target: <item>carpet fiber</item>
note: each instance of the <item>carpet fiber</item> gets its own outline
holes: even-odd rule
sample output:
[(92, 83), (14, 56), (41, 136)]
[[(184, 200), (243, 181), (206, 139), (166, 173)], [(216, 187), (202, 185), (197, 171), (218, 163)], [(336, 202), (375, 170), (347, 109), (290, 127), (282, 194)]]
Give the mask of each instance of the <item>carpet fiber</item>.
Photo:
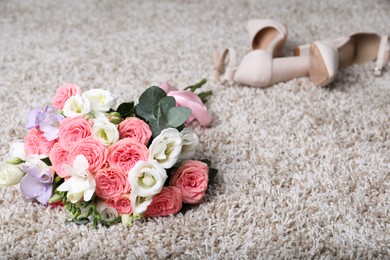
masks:
[(181, 88), (205, 78), (209, 79), (204, 88), (215, 92), (207, 105), (214, 118), (213, 125), (207, 129), (193, 123), (194, 130), (200, 135), (202, 145), (196, 153), (196, 159), (209, 158), (220, 171), (203, 204), (172, 217), (151, 219), (127, 229), (120, 225), (94, 230), (90, 226), (65, 225), (65, 211), (49, 209), (34, 203), (24, 201), (18, 187), (0, 189), (0, 258), (88, 258), (92, 259), (135, 258), (299, 258), (390, 258), (390, 71), (378, 78), (373, 76), (373, 63), (352, 66), (340, 71), (335, 81), (327, 88), (317, 88), (306, 78), (299, 78), (264, 89), (257, 89), (230, 83), (223, 84), (213, 79), (212, 53), (214, 48), (235, 47), (240, 58), (250, 49), (245, 25), (248, 18), (273, 18), (287, 25), (290, 32), (284, 54), (291, 55), (293, 46), (319, 39), (339, 37), (358, 31), (374, 31), (389, 35), (390, 2), (386, 0), (358, 1), (351, 0), (315, 1), (296, 0), (252, 1), (177, 1), (15, 1), (1, 0), (0, 5), (0, 63), (1, 157), (5, 158), (11, 141), (24, 138), (26, 114), (33, 108), (49, 103), (57, 88), (64, 82), (78, 83), (84, 91), (93, 88), (104, 88), (120, 96), (120, 101), (136, 99), (147, 87), (167, 81)]

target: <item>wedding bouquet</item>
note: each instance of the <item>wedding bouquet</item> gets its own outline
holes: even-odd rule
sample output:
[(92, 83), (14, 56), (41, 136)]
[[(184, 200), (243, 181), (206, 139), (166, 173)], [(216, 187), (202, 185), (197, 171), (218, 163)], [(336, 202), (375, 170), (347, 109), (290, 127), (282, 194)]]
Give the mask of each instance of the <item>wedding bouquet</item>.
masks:
[(117, 97), (103, 89), (92, 89), (82, 93), (79, 86), (72, 84), (65, 84), (57, 89), (52, 104), (32, 110), (28, 115), (26, 126), (28, 131), (23, 141), (12, 142), (8, 160), (0, 164), (0, 184), (7, 186), (19, 184), (21, 191), (26, 199), (33, 200), (45, 205), (62, 206), (68, 211), (68, 220), (80, 224), (91, 222), (95, 228), (100, 224), (108, 226), (121, 221), (125, 226), (130, 226), (134, 221), (149, 217), (159, 217), (178, 213), (184, 204), (197, 204), (202, 202), (209, 183), (218, 171), (212, 168), (208, 160), (192, 160), (193, 156), (199, 143), (199, 138), (187, 125), (196, 119), (204, 127), (213, 121), (204, 104), (211, 92), (194, 93), (206, 82), (202, 81), (183, 90), (178, 90), (166, 83), (159, 87), (153, 86), (147, 89), (140, 97), (138, 103), (126, 102), (119, 105), (116, 109)]

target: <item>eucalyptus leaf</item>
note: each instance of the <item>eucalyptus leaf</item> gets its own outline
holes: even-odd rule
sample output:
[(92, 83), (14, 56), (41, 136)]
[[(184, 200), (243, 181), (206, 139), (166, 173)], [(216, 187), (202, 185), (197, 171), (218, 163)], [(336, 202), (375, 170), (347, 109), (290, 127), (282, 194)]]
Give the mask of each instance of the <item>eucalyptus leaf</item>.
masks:
[(138, 105), (137, 106), (137, 114), (140, 113), (140, 115), (146, 119), (152, 115), (156, 116), (155, 114), (158, 103), (161, 99), (167, 96), (165, 91), (160, 88), (156, 86), (151, 86), (153, 87), (150, 87), (140, 96)]
[(159, 121), (154, 120), (152, 121), (151, 122), (150, 120), (149, 125), (152, 131), (153, 137), (154, 138), (160, 134), (162, 130), (162, 128), (161, 130), (158, 122)]
[(181, 126), (188, 118), (191, 114), (192, 113), (191, 109), (190, 109), (186, 107), (174, 107), (169, 110), (167, 115), (168, 119), (168, 122), (170, 126), (175, 128)]
[(174, 97), (168, 96), (160, 100), (158, 104), (159, 109), (158, 116), (161, 116), (167, 119), (167, 114), (170, 109), (174, 107), (176, 107), (176, 101)]
[(120, 115), (124, 118), (130, 117), (131, 116), (135, 113), (135, 109), (134, 102), (126, 102), (119, 105), (116, 112), (120, 113)]

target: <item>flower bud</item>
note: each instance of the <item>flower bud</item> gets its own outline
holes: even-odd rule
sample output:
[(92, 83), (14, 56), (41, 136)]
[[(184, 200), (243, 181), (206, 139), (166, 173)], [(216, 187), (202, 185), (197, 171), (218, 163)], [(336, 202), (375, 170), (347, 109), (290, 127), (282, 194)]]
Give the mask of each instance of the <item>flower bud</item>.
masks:
[(11, 157), (13, 158), (9, 158), (6, 162), (10, 164), (17, 165), (18, 165), (24, 162), (24, 161), (17, 157)]
[(50, 205), (51, 203), (55, 203), (61, 201), (63, 197), (61, 196), (63, 195), (55, 194), (49, 199), (48, 203), (49, 201)]
[(108, 119), (109, 121), (114, 124), (118, 124), (122, 122), (124, 119), (122, 118), (120, 113), (116, 112), (111, 112), (110, 114), (109, 112)]
[(131, 227), (133, 223), (133, 219), (131, 215), (132, 214), (123, 214), (121, 217), (121, 221), (123, 226), (127, 228)]
[(0, 185), (7, 186), (12, 186), (17, 184), (21, 182), (22, 179), (25, 174), (20, 168), (19, 166), (7, 163), (1, 163), (0, 166)]

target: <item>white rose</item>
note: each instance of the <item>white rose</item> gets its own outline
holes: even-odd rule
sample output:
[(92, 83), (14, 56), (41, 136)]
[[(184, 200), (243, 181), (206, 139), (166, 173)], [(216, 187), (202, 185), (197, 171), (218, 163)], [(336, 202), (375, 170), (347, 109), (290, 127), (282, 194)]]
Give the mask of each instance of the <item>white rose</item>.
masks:
[(84, 98), (89, 100), (91, 104), (91, 110), (95, 112), (96, 113), (102, 112), (106, 112), (108, 111), (116, 105), (117, 99), (116, 97), (115, 97), (108, 91), (100, 89), (91, 89), (91, 90), (84, 92), (83, 96)]
[(22, 179), (25, 174), (20, 168), (19, 166), (11, 164), (5, 163), (0, 163), (0, 185), (6, 186), (10, 186), (15, 185), (21, 182)]
[(172, 128), (168, 128), (163, 130), (152, 142), (149, 148), (150, 152), (150, 159), (155, 160), (165, 168), (168, 169), (175, 165), (180, 156), (182, 148), (182, 139), (177, 129)]
[(108, 146), (118, 141), (119, 139), (119, 131), (118, 131), (116, 126), (109, 121), (106, 117), (100, 117), (95, 120), (92, 129), (92, 135), (95, 139), (99, 140), (102, 144)]
[(145, 197), (139, 196), (134, 194), (130, 194), (131, 205), (133, 210), (133, 214), (141, 214), (146, 211), (149, 205), (151, 204), (153, 196)]
[(89, 100), (84, 98), (78, 94), (76, 94), (68, 99), (65, 103), (63, 108), (63, 112), (66, 117), (71, 117), (84, 116), (88, 114), (91, 110), (91, 105)]
[(159, 193), (162, 189), (165, 182), (168, 176), (164, 168), (155, 161), (143, 162), (145, 161), (138, 161), (130, 171), (129, 170), (128, 178), (131, 188), (131, 193), (140, 196), (145, 197), (152, 196)]
[(80, 201), (83, 197), (84, 201), (89, 201), (92, 197), (95, 191), (96, 183), (94, 178), (88, 170), (89, 164), (85, 156), (81, 155), (77, 155), (74, 161), (73, 168), (68, 165), (64, 165), (64, 169), (71, 174), (71, 178), (70, 178), (60, 185), (57, 189), (59, 191), (67, 191), (67, 199), (73, 203), (78, 203), (76, 202)]
[(10, 157), (13, 158), (18, 158), (22, 160), (26, 160), (25, 148), (23, 147), (25, 146), (23, 141), (15, 141), (11, 143), (10, 148)]
[(179, 160), (182, 161), (189, 159), (191, 159), (195, 152), (199, 144), (199, 139), (198, 135), (189, 128), (184, 128), (180, 133), (180, 135), (182, 139), (182, 148)]

